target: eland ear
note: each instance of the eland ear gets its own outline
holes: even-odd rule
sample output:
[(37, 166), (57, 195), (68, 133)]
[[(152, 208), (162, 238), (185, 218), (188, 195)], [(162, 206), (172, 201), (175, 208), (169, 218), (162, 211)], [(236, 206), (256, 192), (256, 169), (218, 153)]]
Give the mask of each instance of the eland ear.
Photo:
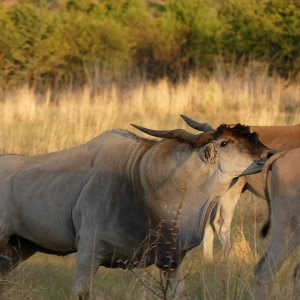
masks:
[(218, 156), (218, 151), (216, 147), (211, 143), (210, 143), (201, 148), (201, 150), (200, 155), (203, 161), (206, 163), (214, 164)]
[(208, 132), (214, 132), (215, 130), (207, 123), (200, 123), (184, 115), (180, 115), (182, 118), (186, 123), (186, 124), (195, 129), (199, 131)]

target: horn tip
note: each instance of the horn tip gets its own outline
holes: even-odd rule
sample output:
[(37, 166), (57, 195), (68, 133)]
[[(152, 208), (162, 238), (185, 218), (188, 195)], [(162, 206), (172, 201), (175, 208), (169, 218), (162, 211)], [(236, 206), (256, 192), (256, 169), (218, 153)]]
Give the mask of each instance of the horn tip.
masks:
[(144, 127), (136, 124), (130, 123), (130, 125), (139, 130), (145, 133), (149, 134), (149, 130), (150, 132), (151, 130)]
[(130, 125), (137, 129), (140, 129), (142, 127), (133, 123), (130, 123)]
[(183, 115), (180, 115), (182, 118), (189, 126), (194, 127), (190, 125), (196, 122), (195, 121), (189, 117), (185, 115), (181, 114)]

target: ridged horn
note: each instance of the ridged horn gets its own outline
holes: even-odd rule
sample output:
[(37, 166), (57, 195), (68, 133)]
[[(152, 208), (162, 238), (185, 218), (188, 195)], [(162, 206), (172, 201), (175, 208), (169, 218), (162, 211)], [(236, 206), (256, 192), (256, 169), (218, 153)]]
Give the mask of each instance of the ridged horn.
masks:
[(200, 123), (184, 115), (180, 115), (187, 124), (191, 127), (199, 131), (206, 132), (216, 131), (215, 130), (215, 129), (211, 127), (208, 123)]
[(182, 129), (168, 130), (155, 130), (143, 127), (138, 125), (132, 124), (131, 123), (132, 126), (141, 131), (149, 135), (161, 138), (172, 139), (174, 139), (178, 141), (187, 143), (194, 146), (198, 136), (190, 133)]
[(187, 143), (194, 147), (200, 147), (210, 142), (214, 139), (213, 134), (212, 132), (202, 133), (204, 134), (196, 135), (192, 134), (182, 129), (168, 130), (155, 130), (146, 128), (138, 125), (132, 124), (131, 123), (132, 126), (141, 131), (152, 136), (158, 137), (161, 138), (171, 139), (178, 140), (176, 141)]

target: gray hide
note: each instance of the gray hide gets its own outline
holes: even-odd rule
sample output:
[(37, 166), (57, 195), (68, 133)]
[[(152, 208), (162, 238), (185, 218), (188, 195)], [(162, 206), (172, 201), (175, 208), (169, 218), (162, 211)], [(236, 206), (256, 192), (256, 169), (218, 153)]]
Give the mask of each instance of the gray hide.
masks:
[[(2, 254), (0, 261), (0, 273), (4, 274), (38, 251), (53, 254), (64, 255), (78, 251), (75, 290), (81, 299), (88, 298), (91, 281), (99, 266), (128, 268), (139, 267), (155, 264), (163, 270), (167, 270), (173, 284), (175, 299), (186, 298), (183, 283), (177, 285), (179, 265), (186, 252), (200, 243), (202, 239), (201, 219), (205, 205), (223, 194), (228, 188), (233, 178), (243, 174), (249, 174), (260, 171), (268, 150), (254, 138), (248, 142), (246, 137), (240, 136), (234, 137), (234, 131), (225, 128), (205, 146), (196, 144), (199, 137), (180, 131), (180, 138), (163, 139), (159, 142), (141, 138), (130, 132), (121, 130), (115, 130), (103, 133), (86, 144), (70, 149), (44, 155), (30, 157), (14, 155), (4, 155), (0, 157), (0, 230), (1, 234), (0, 247)], [(229, 138), (230, 142), (227, 147), (220, 146), (221, 142)], [(182, 142), (187, 136), (193, 138), (188, 143)]]
[[(269, 285), (275, 281), (275, 275), (289, 255), (297, 248), (299, 248), (300, 240), (300, 152), (300, 148), (296, 148), (285, 153), (279, 153), (273, 156), (267, 163), (263, 173), (266, 179), (266, 198), (269, 204), (270, 209), (272, 230), (270, 243), (267, 251), (255, 268), (255, 299), (259, 300), (263, 300), (267, 298)], [(298, 263), (294, 270), (294, 300), (299, 299), (300, 283), (300, 260), (298, 255)]]

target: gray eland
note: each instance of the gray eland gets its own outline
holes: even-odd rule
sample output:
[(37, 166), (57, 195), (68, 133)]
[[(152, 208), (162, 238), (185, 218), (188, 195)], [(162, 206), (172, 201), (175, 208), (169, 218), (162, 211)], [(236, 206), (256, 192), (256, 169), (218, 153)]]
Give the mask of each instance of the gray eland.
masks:
[[(255, 299), (260, 300), (266, 299), (268, 294), (268, 288), (273, 281), (276, 274), (286, 259), (300, 244), (300, 148), (296, 148), (285, 152), (278, 153), (268, 160), (264, 168), (263, 173), (266, 183), (265, 187), (266, 199), (269, 205), (269, 219), (263, 229), (263, 235), (265, 236), (271, 224), (272, 231), (271, 238), (268, 249), (263, 257), (255, 268)], [(298, 256), (298, 263), (294, 270), (294, 292), (295, 300), (300, 298), (300, 260)]]
[[(257, 196), (264, 199), (265, 198), (264, 187), (264, 181), (260, 174), (251, 175), (239, 178), (237, 182), (222, 196), (215, 207), (214, 211), (211, 218), (211, 222), (206, 225), (203, 241), (203, 246), (204, 256), (209, 259), (213, 259), (213, 245), (215, 234), (216, 232), (219, 237), (225, 254), (228, 255), (232, 245), (230, 231), (231, 233), (231, 224), (236, 206), (243, 191), (248, 190)], [(300, 147), (300, 124), (296, 125), (286, 126), (250, 126), (250, 129), (258, 134), (260, 140), (268, 147), (277, 151), (282, 151)], [(208, 123), (200, 123), (185, 116), (182, 116), (186, 123), (194, 129), (205, 132), (213, 132), (214, 130)]]
[(184, 299), (186, 295), (183, 280), (180, 280), (180, 264), (187, 251), (200, 244), (203, 236), (203, 227), (212, 209), (213, 204), (229, 187), (234, 178), (260, 171), (270, 152), (247, 127), (238, 124), (232, 128), (222, 124), (215, 132), (195, 135), (181, 129), (159, 131), (133, 125), (138, 129), (150, 135), (163, 138), (159, 141), (146, 139), (124, 130), (114, 130), (103, 133), (85, 144), (74, 148), (38, 156), (4, 155), (0, 156), (0, 251), (0, 271), (2, 276), (38, 251), (51, 254), (64, 255), (77, 251), (77, 262), (75, 278), (75, 291), (80, 299), (88, 299), (92, 280), (99, 266), (129, 268), (144, 267), (153, 264), (163, 270), (173, 289), (174, 299)]

